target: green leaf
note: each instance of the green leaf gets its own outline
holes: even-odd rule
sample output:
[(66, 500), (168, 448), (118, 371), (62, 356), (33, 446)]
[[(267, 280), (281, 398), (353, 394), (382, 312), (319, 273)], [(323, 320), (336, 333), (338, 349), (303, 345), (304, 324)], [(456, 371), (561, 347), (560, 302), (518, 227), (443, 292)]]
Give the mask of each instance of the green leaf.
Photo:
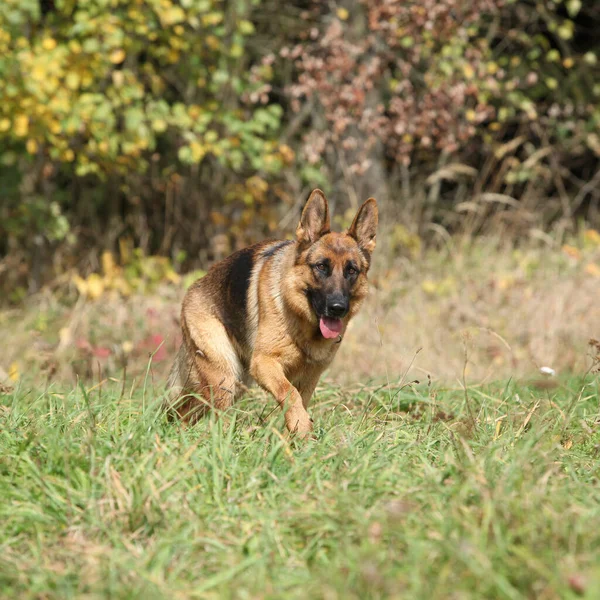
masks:
[(575, 17), (580, 12), (582, 5), (582, 4), (581, 0), (567, 0), (566, 5), (568, 13), (571, 18)]

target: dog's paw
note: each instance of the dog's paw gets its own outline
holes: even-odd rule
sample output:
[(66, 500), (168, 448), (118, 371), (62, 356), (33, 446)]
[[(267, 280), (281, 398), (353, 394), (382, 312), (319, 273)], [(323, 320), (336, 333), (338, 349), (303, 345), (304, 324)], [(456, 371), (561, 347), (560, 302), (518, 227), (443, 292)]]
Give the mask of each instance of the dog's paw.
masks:
[(288, 431), (295, 436), (301, 439), (307, 439), (312, 436), (313, 426), (312, 420), (305, 410), (297, 410), (295, 411), (288, 411), (285, 418)]

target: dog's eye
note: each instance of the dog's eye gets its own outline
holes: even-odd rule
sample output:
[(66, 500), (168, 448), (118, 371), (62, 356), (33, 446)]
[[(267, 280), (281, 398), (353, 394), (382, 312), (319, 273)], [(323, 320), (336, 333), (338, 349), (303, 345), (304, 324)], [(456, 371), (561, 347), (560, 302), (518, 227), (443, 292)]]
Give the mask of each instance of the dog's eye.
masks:
[(328, 272), (328, 268), (326, 264), (324, 263), (320, 263), (316, 265), (316, 269), (320, 272), (322, 273), (326, 273)]
[(355, 268), (351, 267), (350, 266), (347, 270), (347, 274), (350, 276), (357, 274), (357, 270)]

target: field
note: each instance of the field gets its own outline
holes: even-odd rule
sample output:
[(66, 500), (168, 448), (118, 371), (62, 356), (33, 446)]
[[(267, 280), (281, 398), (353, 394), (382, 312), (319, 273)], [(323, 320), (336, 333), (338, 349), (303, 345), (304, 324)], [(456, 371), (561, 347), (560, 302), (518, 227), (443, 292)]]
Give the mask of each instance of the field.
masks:
[(186, 431), (166, 421), (158, 409), (160, 389), (146, 376), (132, 389), (118, 381), (75, 387), (30, 388), (24, 380), (0, 397), (0, 586), (2, 598), (402, 598), (594, 598), (600, 585), (600, 494), (599, 489), (600, 401), (598, 376), (590, 372), (584, 377), (512, 380), (496, 385), (393, 384), (376, 387), (319, 387), (312, 410), (317, 439), (304, 443), (282, 437), (282, 418), (273, 400), (255, 391), (225, 414)]
[[(591, 229), (565, 239), (559, 237), (516, 243), (493, 237), (466, 240), (452, 239), (442, 248), (429, 250), (412, 258), (393, 252), (394, 229), (384, 231), (370, 277), (371, 290), (364, 307), (351, 323), (339, 353), (325, 379), (344, 386), (360, 385), (368, 381), (385, 382), (431, 378), (435, 382), (461, 382), (467, 355), (466, 377), (471, 384), (528, 377), (544, 366), (552, 367), (560, 376), (584, 373), (589, 364), (586, 358), (588, 338), (600, 338), (600, 233)], [(20, 306), (0, 310), (0, 332), (12, 342), (4, 346), (0, 355), (0, 384), (9, 385), (23, 373), (34, 374), (37, 381), (57, 383), (63, 388), (74, 385), (77, 379), (96, 382), (107, 377), (143, 378), (152, 353), (152, 377), (157, 383), (165, 379), (180, 340), (179, 314), (186, 287), (193, 281), (194, 273), (183, 276), (179, 281), (144, 282), (145, 292), (124, 297), (111, 288), (110, 269), (93, 276), (107, 287), (97, 300), (79, 294), (73, 282), (45, 289)]]

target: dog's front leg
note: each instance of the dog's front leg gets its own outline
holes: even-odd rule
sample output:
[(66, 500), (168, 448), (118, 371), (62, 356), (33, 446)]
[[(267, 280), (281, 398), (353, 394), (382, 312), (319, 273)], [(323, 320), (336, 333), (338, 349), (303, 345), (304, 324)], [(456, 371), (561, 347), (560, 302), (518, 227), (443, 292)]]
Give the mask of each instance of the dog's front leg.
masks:
[(253, 358), (251, 363), (250, 374), (261, 387), (273, 395), (280, 406), (285, 412), (286, 427), (290, 432), (295, 433), (302, 437), (306, 437), (312, 430), (312, 423), (303, 403), (303, 399), (299, 392), (289, 381), (285, 375), (283, 368), (277, 359), (266, 355), (258, 355)]

